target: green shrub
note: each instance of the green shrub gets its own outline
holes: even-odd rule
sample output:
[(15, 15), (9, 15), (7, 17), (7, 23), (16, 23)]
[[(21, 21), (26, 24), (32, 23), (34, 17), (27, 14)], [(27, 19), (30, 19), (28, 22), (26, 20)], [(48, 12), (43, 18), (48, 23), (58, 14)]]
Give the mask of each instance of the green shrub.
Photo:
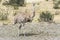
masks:
[(46, 11), (47, 12), (42, 12), (40, 15), (41, 22), (42, 21), (48, 22), (53, 21), (53, 16), (50, 12)]
[(59, 4), (56, 3), (56, 5), (55, 3), (53, 8), (56, 9), (60, 9)]
[(8, 19), (8, 13), (0, 13), (0, 20), (3, 20), (1, 21), (6, 20)]
[(9, 2), (6, 1), (6, 2), (2, 4), (7, 5), (18, 6), (23, 6), (24, 2), (24, 0), (9, 0)]
[(14, 9), (18, 9), (20, 5), (21, 6), (23, 7), (24, 5), (25, 7), (24, 0), (10, 0), (5, 2), (4, 1), (3, 5), (9, 5), (14, 7)]
[(60, 0), (53, 0), (54, 6), (53, 8), (56, 9), (60, 9), (59, 4), (60, 6)]

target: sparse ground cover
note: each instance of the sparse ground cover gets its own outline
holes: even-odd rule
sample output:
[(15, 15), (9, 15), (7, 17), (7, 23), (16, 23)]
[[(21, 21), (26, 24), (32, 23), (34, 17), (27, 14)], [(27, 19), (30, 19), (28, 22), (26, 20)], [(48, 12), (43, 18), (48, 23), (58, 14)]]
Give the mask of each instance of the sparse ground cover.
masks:
[[(50, 0), (42, 1), (40, 3), (37, 4), (37, 2), (33, 8), (33, 4), (30, 4), (28, 3), (28, 4), (26, 4), (25, 6), (23, 5), (22, 4), (24, 4), (24, 0), (22, 1), (23, 3), (22, 4), (21, 3), (19, 3), (20, 2), (20, 0), (17, 0), (17, 1), (16, 0), (15, 1), (13, 0), (10, 1), (10, 4), (7, 2), (8, 0), (6, 1), (9, 5), (4, 5), (2, 4), (5, 0), (2, 0), (2, 1), (0, 0), (1, 2), (0, 3), (1, 3), (1, 5), (0, 5), (0, 12), (2, 12), (0, 13), (0, 20), (1, 22), (0, 23), (2, 23), (3, 25), (0, 24), (0, 40), (60, 40), (60, 24), (57, 24), (57, 23), (51, 23), (51, 22), (49, 23), (48, 22), (40, 22), (40, 18), (39, 17), (40, 15), (39, 14), (41, 14), (42, 12), (45, 12), (48, 11), (51, 12), (51, 14), (55, 14), (56, 10), (53, 8), (54, 4), (53, 4), (53, 1), (49, 1)], [(13, 24), (13, 23), (9, 24), (11, 21), (13, 22), (14, 20), (13, 20), (15, 15), (21, 12), (23, 12), (23, 13), (35, 13), (35, 16), (32, 23), (27, 23), (19, 29), (20, 24)], [(52, 15), (50, 15), (50, 13), (49, 14), (47, 14), (47, 17), (46, 14), (43, 15), (43, 18), (45, 20), (47, 19), (47, 21), (50, 21), (50, 19), (53, 19), (52, 17)], [(59, 12), (57, 12), (57, 17), (56, 18), (54, 17), (55, 22), (58, 21), (58, 23), (60, 22), (59, 17), (60, 17)], [(55, 8), (57, 8), (60, 5), (60, 1), (59, 1), (59, 4), (56, 6), (56, 4), (55, 4)], [(9, 21), (6, 21), (8, 16)], [(18, 5), (23, 6), (23, 7), (19, 7)], [(8, 13), (9, 14), (9, 16), (6, 14), (5, 13)], [(11, 6), (13, 4), (13, 6)], [(16, 13), (16, 14), (13, 13)], [(13, 3), (13, 2), (15, 2)], [(4, 4), (6, 4), (4, 3)], [(16, 8), (14, 9), (14, 8)], [(1, 13), (3, 13), (1, 14)], [(20, 19), (18, 18), (18, 19)], [(42, 20), (42, 21), (44, 21)], [(37, 22), (39, 22), (37, 23)], [(19, 1), (19, 2), (18, 1)], [(21, 4), (21, 5), (20, 4)], [(35, 8), (34, 8), (35, 7)], [(44, 16), (45, 15), (45, 16)], [(49, 15), (49, 16), (48, 15)], [(59, 15), (59, 16), (58, 16)], [(21, 18), (21, 17), (20, 17)], [(2, 20), (2, 21), (1, 20)], [(9, 24), (9, 25), (8, 25)]]
[[(52, 23), (41, 22), (39, 23), (26, 23), (25, 26), (24, 26), (20, 29), (19, 30), (19, 25), (18, 24), (14, 25), (9, 25), (11, 26), (7, 25), (9, 26), (5, 26), (1, 27), (0, 25), (0, 31), (1, 29), (0, 34), (0, 40), (59, 40), (60, 38), (60, 31), (59, 33), (60, 29), (60, 24), (58, 24), (54, 23), (56, 24)], [(21, 36), (21, 34), (22, 34), (22, 35)], [(19, 35), (20, 35), (20, 36), (19, 37)]]

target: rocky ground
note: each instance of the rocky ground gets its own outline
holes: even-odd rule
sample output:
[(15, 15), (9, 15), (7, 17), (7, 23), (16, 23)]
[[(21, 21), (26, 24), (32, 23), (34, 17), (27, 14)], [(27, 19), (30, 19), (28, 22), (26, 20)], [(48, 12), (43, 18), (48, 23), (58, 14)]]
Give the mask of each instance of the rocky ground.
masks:
[(52, 23), (41, 22), (39, 23), (26, 23), (25, 26), (23, 26), (20, 30), (19, 28), (19, 24), (13, 25), (8, 25), (0, 26), (0, 40), (60, 40), (60, 24)]

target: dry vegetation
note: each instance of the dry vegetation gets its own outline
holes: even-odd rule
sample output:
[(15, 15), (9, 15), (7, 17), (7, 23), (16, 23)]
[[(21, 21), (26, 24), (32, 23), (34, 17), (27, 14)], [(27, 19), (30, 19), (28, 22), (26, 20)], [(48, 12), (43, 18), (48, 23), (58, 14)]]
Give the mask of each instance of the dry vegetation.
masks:
[[(14, 37), (14, 39), (11, 38), (11, 40), (37, 40), (35, 39), (40, 40), (54, 40), (56, 39), (54, 38), (58, 38), (56, 40), (58, 39), (60, 39), (60, 31), (59, 33), (60, 29), (60, 24), (56, 24), (59, 23), (60, 23), (60, 14), (59, 16), (60, 12), (59, 9), (60, 11), (60, 1), (58, 0), (57, 1), (55, 0), (51, 1), (53, 0), (49, 0), (41, 1), (38, 3), (33, 4), (31, 3), (25, 3), (24, 0), (6, 0), (8, 1), (4, 0), (0, 0), (0, 5), (1, 3), (0, 8), (0, 22), (1, 24), (2, 22), (2, 27), (0, 23), (0, 28), (1, 28), (0, 31), (0, 36), (3, 37), (8, 37), (7, 40), (8, 40), (9, 37)], [(22, 26), (21, 27), (22, 24), (26, 24)], [(4, 40), (4, 38), (2, 39)]]

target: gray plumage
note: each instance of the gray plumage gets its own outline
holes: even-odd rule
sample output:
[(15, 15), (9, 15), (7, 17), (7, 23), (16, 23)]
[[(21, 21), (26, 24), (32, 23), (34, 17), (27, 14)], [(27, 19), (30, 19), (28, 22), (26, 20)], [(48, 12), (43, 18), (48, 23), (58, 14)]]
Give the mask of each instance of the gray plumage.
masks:
[(33, 14), (28, 14), (24, 13), (20, 13), (16, 15), (15, 14), (14, 20), (14, 24), (19, 23), (20, 25), (19, 29), (23, 26), (25, 26), (23, 25), (27, 22), (32, 22), (33, 18), (35, 15)]

